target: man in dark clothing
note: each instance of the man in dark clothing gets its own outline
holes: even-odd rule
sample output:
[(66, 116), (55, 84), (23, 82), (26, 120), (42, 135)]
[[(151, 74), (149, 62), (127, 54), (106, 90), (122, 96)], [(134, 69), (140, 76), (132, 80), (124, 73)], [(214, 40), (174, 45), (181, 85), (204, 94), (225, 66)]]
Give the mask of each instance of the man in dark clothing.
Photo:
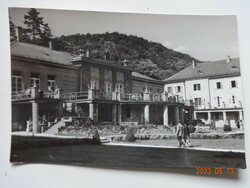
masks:
[(184, 143), (186, 147), (190, 146), (190, 130), (187, 124), (184, 124)]

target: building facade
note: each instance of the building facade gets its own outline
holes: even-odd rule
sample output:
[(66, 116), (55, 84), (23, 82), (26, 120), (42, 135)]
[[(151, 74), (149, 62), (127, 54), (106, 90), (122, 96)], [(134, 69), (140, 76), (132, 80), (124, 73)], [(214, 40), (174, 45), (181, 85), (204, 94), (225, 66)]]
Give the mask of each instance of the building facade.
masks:
[(239, 58), (233, 58), (227, 57), (227, 59), (219, 61), (199, 63), (195, 64), (193, 61), (193, 64), (185, 69), (165, 80), (166, 82), (164, 88), (167, 92), (174, 95), (178, 95), (178, 97), (182, 98), (186, 101), (191, 101), (194, 105), (194, 119), (200, 119), (206, 124), (213, 124), (217, 127), (222, 127), (225, 125), (229, 125), (234, 128), (236, 128), (236, 124), (239, 120), (243, 121), (243, 112), (242, 93), (240, 69)]
[(49, 48), (39, 46), (20, 42), (15, 42), (11, 47), (12, 94), (12, 131), (23, 130), (37, 132), (42, 132), (41, 128), (44, 120), (49, 121), (69, 114), (73, 114), (88, 117), (99, 122), (110, 122), (114, 124), (141, 124), (150, 123), (166, 125), (179, 121), (183, 122), (186, 117), (184, 112), (188, 110), (192, 110), (192, 107), (186, 106), (184, 101), (177, 98), (169, 98), (163, 90), (163, 83), (135, 72), (134, 74), (131, 69), (116, 62), (112, 62), (107, 60), (99, 60), (91, 58), (91, 54), (87, 51), (77, 56), (69, 53), (56, 51)]

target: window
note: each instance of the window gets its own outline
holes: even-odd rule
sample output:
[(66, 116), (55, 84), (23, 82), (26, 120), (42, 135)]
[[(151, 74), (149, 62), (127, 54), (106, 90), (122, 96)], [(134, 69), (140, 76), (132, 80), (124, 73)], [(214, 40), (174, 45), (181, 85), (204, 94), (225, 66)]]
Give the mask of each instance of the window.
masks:
[(177, 86), (177, 92), (181, 92), (181, 86)]
[(194, 98), (195, 106), (201, 106), (201, 98)]
[(39, 75), (38, 73), (31, 73), (31, 87), (37, 87), (39, 89), (40, 84), (40, 80)]
[(48, 91), (55, 91), (56, 86), (55, 77), (56, 76), (48, 75), (48, 83), (47, 81), (48, 85)]
[(124, 88), (123, 84), (116, 84), (116, 91), (120, 92), (122, 95), (124, 92)]
[(110, 95), (112, 92), (112, 86), (111, 82), (105, 82), (104, 86), (104, 90), (106, 95)]
[(91, 83), (91, 89), (98, 90), (99, 89), (99, 85), (98, 81), (96, 81), (92, 80)]
[(168, 93), (172, 93), (172, 87), (168, 87), (167, 90)]
[(236, 102), (235, 98), (236, 98), (233, 94), (232, 99), (232, 103), (235, 104)]
[(156, 89), (156, 93), (160, 93), (160, 89)]
[(14, 92), (21, 91), (22, 89), (22, 79), (21, 72), (19, 71), (13, 71), (12, 74), (12, 92)]
[(231, 88), (236, 88), (236, 82), (237, 81), (233, 80), (231, 82)]
[(217, 106), (220, 107), (221, 105), (220, 101), (220, 97), (218, 95), (217, 98)]
[(199, 84), (195, 84), (193, 85), (194, 91), (201, 90), (201, 85)]
[(217, 89), (221, 89), (222, 87), (222, 86), (221, 82), (216, 82), (216, 87)]

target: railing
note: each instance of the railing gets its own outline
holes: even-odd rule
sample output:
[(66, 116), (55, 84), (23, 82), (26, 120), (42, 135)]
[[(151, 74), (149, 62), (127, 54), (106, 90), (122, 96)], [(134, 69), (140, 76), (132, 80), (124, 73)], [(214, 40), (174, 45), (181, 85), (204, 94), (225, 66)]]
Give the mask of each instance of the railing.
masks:
[(149, 97), (151, 101), (161, 101), (162, 98), (160, 94), (151, 94), (153, 93), (149, 94)]
[(113, 97), (112, 93), (110, 93), (100, 92), (100, 99), (112, 100), (112, 95)]
[(224, 103), (219, 106), (216, 106), (208, 104), (199, 104), (201, 105), (195, 104), (193, 105), (196, 110), (209, 109), (219, 109), (234, 108), (240, 108), (244, 107), (242, 105), (242, 103), (232, 104), (226, 104)]
[(88, 99), (88, 91), (83, 91), (85, 92), (76, 92), (68, 93), (64, 93), (61, 95), (62, 99), (69, 100), (77, 100)]
[(28, 88), (30, 89), (20, 91), (12, 92), (12, 100), (14, 101), (27, 100), (31, 99), (44, 98), (59, 99), (60, 97), (60, 93), (59, 89), (57, 89), (54, 91), (39, 91), (35, 88)]
[(129, 101), (143, 101), (143, 95), (142, 94), (134, 93), (125, 93), (122, 98), (122, 100)]
[(193, 107), (193, 103), (190, 102), (190, 100), (188, 104), (182, 97), (174, 96), (175, 95), (169, 96), (165, 93), (159, 94), (161, 93), (151, 93), (147, 92), (141, 93), (128, 93), (122, 94), (119, 92), (115, 91), (111, 93), (100, 92), (99, 90), (94, 90), (90, 89), (90, 90), (82, 92), (79, 92), (65, 93), (60, 96), (66, 101), (86, 100), (100, 99), (105, 100), (124, 101), (143, 101), (162, 102), (177, 103), (181, 103), (186, 104)]
[(20, 100), (31, 99), (32, 98), (31, 95), (31, 91), (25, 90), (20, 91), (12, 92), (12, 100)]

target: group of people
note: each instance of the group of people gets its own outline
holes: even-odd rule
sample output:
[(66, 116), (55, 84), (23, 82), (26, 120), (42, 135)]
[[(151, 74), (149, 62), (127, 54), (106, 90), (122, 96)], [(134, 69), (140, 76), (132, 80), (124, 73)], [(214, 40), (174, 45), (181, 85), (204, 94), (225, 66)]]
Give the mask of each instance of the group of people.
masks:
[(179, 122), (178, 121), (177, 126), (176, 133), (179, 144), (179, 147), (187, 147), (191, 146), (190, 141), (190, 132), (191, 132), (188, 125), (186, 124), (182, 124)]

